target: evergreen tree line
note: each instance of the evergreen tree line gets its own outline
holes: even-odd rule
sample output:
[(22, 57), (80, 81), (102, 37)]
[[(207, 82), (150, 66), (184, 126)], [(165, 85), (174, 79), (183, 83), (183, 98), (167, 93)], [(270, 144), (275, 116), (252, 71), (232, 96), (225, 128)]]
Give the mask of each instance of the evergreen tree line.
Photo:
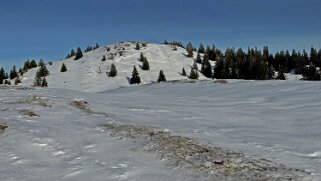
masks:
[[(256, 48), (249, 48), (246, 53), (241, 47), (237, 50), (228, 47), (224, 53), (218, 49), (216, 49), (214, 45), (212, 47), (208, 46), (205, 48), (203, 44), (200, 44), (195, 61), (202, 65), (201, 72), (205, 76), (209, 78), (224, 79), (246, 79), (257, 80), (280, 79), (285, 79), (284, 73), (288, 73), (293, 70), (295, 74), (303, 74), (303, 80), (320, 80), (321, 54), (321, 48), (319, 51), (312, 47), (309, 54), (304, 50), (301, 52), (294, 50), (290, 53), (289, 50), (277, 52), (274, 55), (269, 52), (269, 48), (265, 46), (262, 51)], [(187, 55), (189, 57), (194, 57), (193, 52), (195, 49), (190, 42), (186, 47)], [(211, 66), (210, 61), (217, 61), (213, 69)], [(278, 71), (278, 75), (274, 75), (274, 71)]]
[(87, 48), (83, 51), (86, 52), (87, 52), (98, 49), (100, 47), (98, 43), (97, 42), (95, 46), (90, 46), (90, 45), (86, 47)]
[(5, 83), (4, 80), (7, 80), (9, 77), (7, 72), (5, 72), (4, 68), (1, 67), (0, 70), (0, 84), (4, 84)]
[(177, 41), (168, 42), (166, 39), (162, 44), (167, 45), (172, 45), (177, 46), (183, 48), (185, 48), (183, 44), (181, 43), (183, 42)]
[[(79, 46), (76, 50), (76, 52), (73, 48), (70, 52), (70, 53), (67, 54), (66, 59), (74, 57), (74, 60), (77, 60), (83, 57), (83, 53), (80, 47)], [(90, 46), (90, 45), (86, 47), (87, 48), (83, 51), (86, 52), (87, 52), (98, 49), (100, 46), (97, 42), (95, 46)]]
[(47, 81), (45, 77), (50, 74), (49, 73), (49, 72), (46, 66), (44, 65), (46, 64), (41, 64), (37, 72), (36, 73), (34, 82), (34, 86), (45, 87), (49, 86), (48, 85)]

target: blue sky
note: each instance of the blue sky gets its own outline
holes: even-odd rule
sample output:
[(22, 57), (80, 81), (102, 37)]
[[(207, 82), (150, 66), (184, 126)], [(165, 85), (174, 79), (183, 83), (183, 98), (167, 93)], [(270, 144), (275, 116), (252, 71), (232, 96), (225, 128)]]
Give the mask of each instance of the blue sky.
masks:
[(210, 45), (214, 44), (219, 48), (224, 49), (228, 47), (243, 48), (256, 46), (260, 48), (264, 45), (268, 45), (272, 51), (284, 49), (310, 49), (311, 45), (321, 49), (321, 0), (315, 0), (179, 0), (9, 0), (0, 2), (0, 67), (4, 67), (8, 70), (14, 64), (21, 67), (24, 60), (34, 58), (38, 60), (43, 57), (45, 61), (58, 60), (64, 58), (71, 48), (84, 47), (91, 44), (108, 44), (114, 42), (130, 40), (160, 43), (164, 40), (178, 40), (185, 43), (190, 41), (198, 46), (200, 42)]

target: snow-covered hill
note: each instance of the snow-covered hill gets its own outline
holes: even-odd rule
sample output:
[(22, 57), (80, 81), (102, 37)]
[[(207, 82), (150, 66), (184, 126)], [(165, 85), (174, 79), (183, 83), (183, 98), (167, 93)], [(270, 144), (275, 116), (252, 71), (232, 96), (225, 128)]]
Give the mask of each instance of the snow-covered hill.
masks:
[[(145, 84), (157, 81), (160, 69), (164, 71), (167, 80), (174, 80), (187, 79), (187, 77), (180, 74), (184, 67), (188, 75), (190, 71), (190, 66), (192, 66), (194, 62), (193, 58), (186, 57), (186, 50), (179, 47), (175, 51), (173, 46), (169, 45), (151, 44), (146, 44), (146, 48), (141, 45), (140, 51), (135, 49), (137, 43), (133, 42), (123, 42), (110, 45), (102, 46), (95, 50), (85, 53), (83, 57), (77, 61), (73, 60), (73, 57), (63, 61), (54, 62), (51, 66), (47, 65), (50, 75), (46, 77), (49, 84), (48, 86), (52, 88), (64, 88), (82, 91), (97, 92), (122, 87), (130, 86), (128, 79), (131, 78), (133, 67), (135, 65), (141, 77), (142, 84)], [(38, 68), (36, 68), (28, 71), (22, 79), (22, 85), (32, 85), (34, 80), (35, 74)], [(142, 63), (138, 60), (142, 52), (149, 62), (150, 66), (150, 70), (148, 71), (141, 70)], [(118, 74), (115, 78), (108, 77), (106, 73), (113, 62), (116, 66)], [(63, 62), (66, 64), (68, 71), (63, 73), (60, 72), (61, 66)], [(105, 62), (100, 60), (106, 55), (107, 60)], [(205, 77), (200, 74), (200, 79), (205, 79)], [(113, 54), (113, 60), (108, 59)], [(201, 67), (199, 64), (199, 70)]]

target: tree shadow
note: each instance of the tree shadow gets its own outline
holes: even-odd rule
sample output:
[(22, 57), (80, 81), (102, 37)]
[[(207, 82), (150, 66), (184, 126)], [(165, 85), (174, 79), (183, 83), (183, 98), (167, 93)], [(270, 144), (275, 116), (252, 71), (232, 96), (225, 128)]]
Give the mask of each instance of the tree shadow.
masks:
[(129, 84), (130, 84), (130, 80), (131, 78), (127, 76), (126, 77), (126, 78)]

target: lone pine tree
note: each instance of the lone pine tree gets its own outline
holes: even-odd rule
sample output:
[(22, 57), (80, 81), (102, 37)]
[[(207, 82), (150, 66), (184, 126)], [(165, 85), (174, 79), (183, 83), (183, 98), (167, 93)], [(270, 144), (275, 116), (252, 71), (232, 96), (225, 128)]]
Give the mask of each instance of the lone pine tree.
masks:
[(157, 81), (159, 82), (166, 81), (166, 78), (164, 74), (163, 70), (160, 70), (158, 80)]
[(140, 55), (140, 58), (138, 60), (141, 62), (145, 61), (143, 60), (146, 59), (146, 56), (145, 58), (142, 52)]
[(117, 74), (117, 70), (115, 65), (114, 64), (113, 62), (111, 65), (110, 72), (108, 74), (109, 77), (115, 77)]
[(145, 56), (142, 66), (142, 70), (150, 70), (150, 66), (148, 61), (146, 57)]
[(67, 68), (65, 64), (63, 63), (61, 67), (60, 73), (61, 72), (66, 72), (67, 70)]
[(183, 67), (181, 75), (184, 76), (186, 76), (186, 72), (184, 68)]
[(134, 67), (132, 73), (132, 78), (130, 80), (130, 84), (140, 84), (141, 82), (139, 74), (135, 66)]
[(105, 54), (101, 60), (102, 61), (106, 61), (106, 57)]

